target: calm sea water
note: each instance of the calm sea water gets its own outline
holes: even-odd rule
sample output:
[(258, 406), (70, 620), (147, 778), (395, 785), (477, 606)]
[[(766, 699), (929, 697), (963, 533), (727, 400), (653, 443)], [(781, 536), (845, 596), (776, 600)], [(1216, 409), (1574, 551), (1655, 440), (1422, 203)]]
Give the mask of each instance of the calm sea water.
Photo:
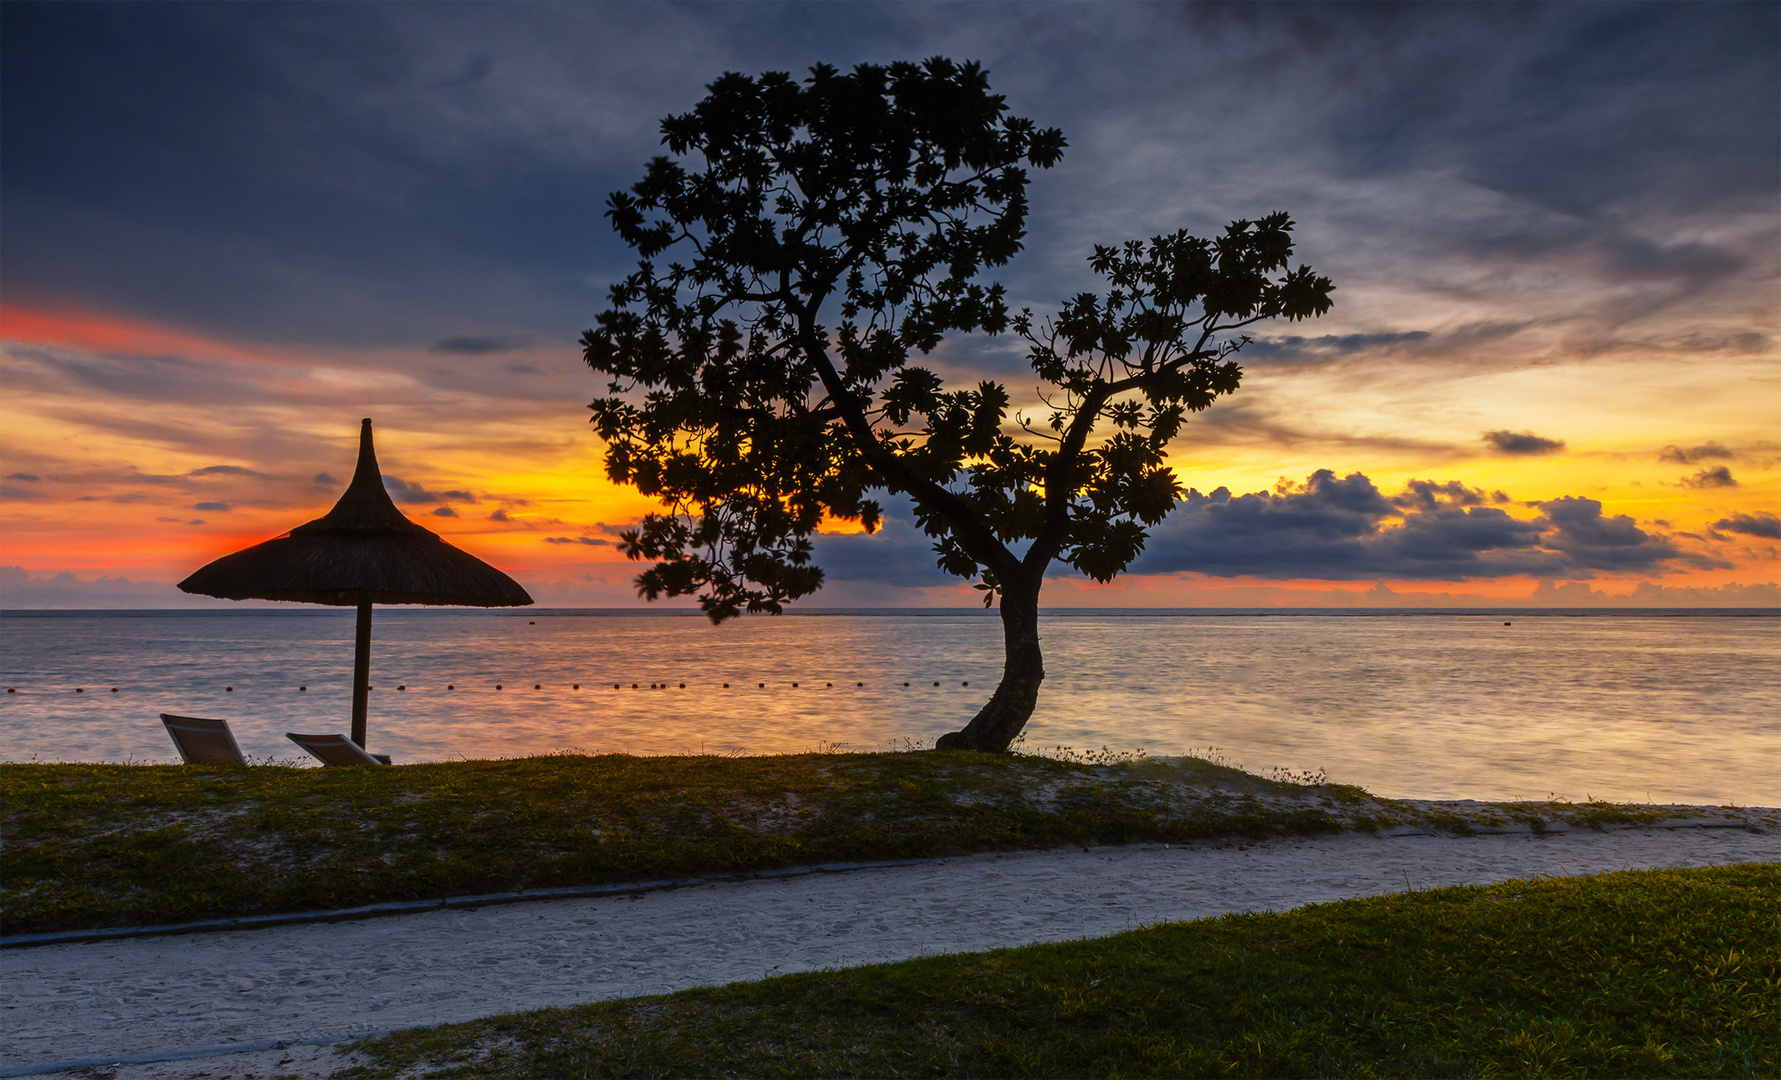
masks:
[[(1781, 617), (1719, 614), (1056, 612), (1041, 618), (1048, 675), (1024, 746), (1182, 753), (1213, 747), (1248, 769), (1312, 770), (1395, 797), (1547, 798), (1781, 805)], [(380, 609), (375, 619), (369, 744), (401, 761), (518, 756), (568, 749), (646, 754), (795, 752), (822, 748), (871, 749), (923, 744), (967, 721), (993, 688), (1001, 665), (1001, 631), (994, 615), (963, 612), (809, 614), (736, 620), (719, 628), (687, 615), (533, 611), (495, 613)], [(260, 759), (296, 759), (284, 731), (347, 731), (353, 622), (350, 610), (297, 609), (224, 612), (9, 613), (2, 619), (5, 694), (0, 694), (0, 758), (15, 761), (177, 761), (156, 715), (163, 711), (229, 719), (245, 752)]]

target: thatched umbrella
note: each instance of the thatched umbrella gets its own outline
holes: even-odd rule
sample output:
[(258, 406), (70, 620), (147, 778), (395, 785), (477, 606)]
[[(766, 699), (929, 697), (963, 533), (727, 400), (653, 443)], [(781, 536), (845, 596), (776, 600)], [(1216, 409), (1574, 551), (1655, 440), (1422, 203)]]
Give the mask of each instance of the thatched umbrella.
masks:
[(201, 568), (178, 585), (185, 592), (237, 600), (260, 599), (357, 607), (351, 739), (361, 747), (366, 745), (371, 615), (373, 603), (495, 607), (530, 605), (533, 599), (511, 578), (405, 517), (395, 506), (384, 487), (373, 449), (371, 419), (362, 420), (359, 458), (353, 480), (332, 511), (277, 538), (223, 557)]

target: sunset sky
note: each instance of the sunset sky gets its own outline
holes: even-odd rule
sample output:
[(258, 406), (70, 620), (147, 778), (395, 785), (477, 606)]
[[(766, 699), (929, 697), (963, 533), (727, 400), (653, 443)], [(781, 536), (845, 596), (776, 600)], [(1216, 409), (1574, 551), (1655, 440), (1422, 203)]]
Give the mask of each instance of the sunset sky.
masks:
[[(1106, 606), (1604, 603), (1781, 606), (1781, 49), (1781, 8), (1771, 3), (1687, 5), (477, 5), (39, 5), (5, 3), (0, 95), (0, 601), (10, 607), (226, 606), (176, 593), (171, 584), (217, 555), (275, 536), (328, 510), (350, 477), (360, 417), (373, 417), (385, 477), (406, 513), (521, 580), (545, 606), (638, 604), (614, 534), (653, 505), (605, 480), (585, 405), (601, 388), (574, 345), (632, 259), (601, 217), (607, 193), (632, 183), (659, 148), (658, 121), (695, 103), (716, 75), (945, 56), (982, 61), (1015, 113), (1063, 130), (1071, 145), (1058, 168), (1034, 174), (1026, 251), (998, 274), (1016, 303), (1043, 312), (1095, 282), (1084, 261), (1092, 246), (1288, 210), (1298, 223), (1299, 257), (1337, 282), (1336, 309), (1319, 321), (1257, 328), (1241, 390), (1189, 424), (1173, 451), (1186, 499), (1125, 578), (1101, 588), (1060, 569), (1042, 604)], [(806, 606), (969, 605), (977, 594), (935, 569), (928, 543), (896, 503), (882, 534), (824, 536), (817, 548), (829, 582)], [(1018, 401), (1036, 402), (1023, 351), (1011, 339), (957, 338), (933, 360), (948, 375), (1004, 379)]]

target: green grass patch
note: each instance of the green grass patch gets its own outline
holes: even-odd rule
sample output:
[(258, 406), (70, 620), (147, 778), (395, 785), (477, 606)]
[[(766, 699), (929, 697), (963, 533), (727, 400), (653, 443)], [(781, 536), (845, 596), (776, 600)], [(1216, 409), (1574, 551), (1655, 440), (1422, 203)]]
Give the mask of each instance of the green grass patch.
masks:
[(1307, 789), (1266, 781), (1194, 758), (1172, 767), (1146, 762), (1098, 764), (960, 753), (715, 757), (556, 756), (356, 769), (55, 765), (0, 765), (0, 849), (6, 933), (179, 921), (201, 917), (284, 912), (528, 888), (635, 881), (842, 861), (867, 861), (1004, 849), (1339, 829), (1342, 824)]
[(1304, 907), (1286, 914), (1233, 916), (1157, 926), (1108, 938), (833, 971), (410, 1031), (353, 1045), (367, 1063), (338, 1077), (969, 1076), (1773, 1076), (1781, 1074), (1781, 865), (1759, 864), (1716, 869), (1644, 871), (1444, 889)]
[(1637, 824), (1671, 812), (1654, 808), (1532, 804), (1511, 807), (1393, 802), (1348, 786), (1274, 781), (1198, 758), (1159, 760), (1103, 755), (1065, 757), (919, 752), (748, 757), (553, 756), (356, 769), (48, 764), (0, 765), (0, 898), (6, 934), (175, 922), (203, 918), (278, 913), (545, 887), (618, 883), (836, 862), (939, 856), (981, 851), (1370, 829), (1417, 823), (1452, 830), (1539, 815), (1599, 826), (1607, 819)]

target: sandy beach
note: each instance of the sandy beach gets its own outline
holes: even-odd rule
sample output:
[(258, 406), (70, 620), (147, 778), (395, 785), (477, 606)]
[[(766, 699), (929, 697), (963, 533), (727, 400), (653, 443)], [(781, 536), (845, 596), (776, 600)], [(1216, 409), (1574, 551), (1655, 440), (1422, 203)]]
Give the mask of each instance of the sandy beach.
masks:
[(1781, 861), (1781, 832), (1729, 828), (1674, 828), (1455, 836), (1411, 834), (1051, 850), (930, 860), (908, 865), (659, 889), (617, 896), (532, 902), (343, 922), (6, 950), (0, 1077), (93, 1067), (120, 1078), (323, 1075), (345, 1063), (332, 1044), (366, 1034), (527, 1009), (652, 994), (782, 974), (1110, 934), (1158, 922), (1246, 911), (1281, 911), (1309, 903), (1458, 884), (1641, 868)]

